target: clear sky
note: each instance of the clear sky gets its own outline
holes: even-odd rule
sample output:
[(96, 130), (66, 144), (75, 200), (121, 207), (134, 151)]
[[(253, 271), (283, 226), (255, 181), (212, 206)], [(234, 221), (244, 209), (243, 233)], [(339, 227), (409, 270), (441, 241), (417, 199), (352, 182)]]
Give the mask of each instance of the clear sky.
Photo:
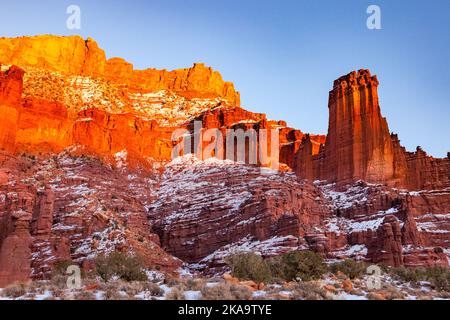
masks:
[[(380, 79), (380, 103), (383, 113), (388, 119), (391, 131), (397, 132), (409, 151), (420, 145), (432, 155), (444, 157), (450, 149), (450, 0), (393, 0), (385, 1), (345, 0), (335, 1), (313, 0), (225, 0), (143, 0), (113, 1), (17, 0), (1, 2), (0, 36), (13, 36), (48, 34), (68, 35), (75, 34), (94, 38), (105, 51), (108, 57), (121, 56), (141, 69), (149, 67), (173, 69), (191, 66), (193, 62), (203, 62), (220, 71), (225, 80), (234, 82), (241, 94), (243, 107), (253, 111), (266, 113), (270, 119), (286, 119), (289, 125), (311, 133), (326, 133), (328, 124), (327, 99), (334, 79), (355, 69), (368, 68)], [(66, 8), (72, 4), (80, 6), (82, 13), (82, 29), (73, 31), (66, 28)], [(367, 8), (371, 3), (381, 7), (382, 30), (370, 30), (366, 28)]]

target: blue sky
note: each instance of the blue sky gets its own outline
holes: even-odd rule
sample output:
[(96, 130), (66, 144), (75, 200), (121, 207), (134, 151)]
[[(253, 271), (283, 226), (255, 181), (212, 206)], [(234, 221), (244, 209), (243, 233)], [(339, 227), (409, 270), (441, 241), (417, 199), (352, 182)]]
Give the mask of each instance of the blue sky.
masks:
[[(68, 35), (75, 34), (94, 38), (106, 52), (108, 57), (121, 56), (141, 69), (149, 67), (173, 69), (191, 66), (193, 62), (203, 62), (220, 71), (225, 80), (234, 82), (241, 94), (243, 107), (253, 111), (266, 113), (270, 119), (286, 119), (289, 125), (311, 133), (326, 133), (328, 124), (328, 94), (334, 79), (353, 70), (368, 68), (380, 79), (380, 103), (383, 115), (387, 117), (391, 130), (398, 133), (403, 144), (411, 151), (419, 144), (432, 155), (444, 157), (450, 149), (449, 137), (450, 101), (450, 0), (412, 1), (343, 0), (339, 1), (303, 0), (282, 1), (244, 0), (156, 0), (100, 1), (62, 0), (18, 1), (2, 3), (2, 17), (0, 21), (0, 36), (13, 36), (48, 34)], [(82, 12), (82, 29), (74, 31), (66, 29), (66, 7), (72, 4), (80, 5)], [(366, 29), (367, 8), (371, 3), (381, 6), (382, 31)]]

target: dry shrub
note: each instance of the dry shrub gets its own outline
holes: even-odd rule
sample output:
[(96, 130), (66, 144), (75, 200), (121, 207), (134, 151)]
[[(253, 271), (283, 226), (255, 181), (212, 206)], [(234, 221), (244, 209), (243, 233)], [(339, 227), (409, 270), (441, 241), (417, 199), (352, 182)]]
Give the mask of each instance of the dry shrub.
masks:
[(74, 300), (87, 301), (96, 300), (96, 298), (95, 294), (91, 291), (90, 291), (82, 290), (84, 291), (77, 292), (74, 296)]
[(27, 285), (23, 283), (16, 283), (5, 288), (2, 292), (2, 296), (12, 298), (18, 298), (24, 296), (27, 292)]
[(250, 300), (252, 297), (252, 292), (249, 288), (245, 286), (235, 285), (231, 285), (230, 290), (231, 294), (234, 298), (236, 300)]
[(366, 272), (366, 268), (367, 268), (366, 264), (363, 262), (358, 262), (352, 259), (347, 259), (345, 261), (330, 265), (330, 271), (335, 274), (339, 272), (341, 272), (351, 279), (353, 280), (354, 279), (362, 277)]
[(67, 289), (67, 277), (63, 275), (59, 274), (54, 276), (53, 276), (50, 282), (50, 285), (52, 289)]
[(170, 292), (167, 293), (165, 297), (167, 301), (168, 300), (186, 300), (185, 294), (183, 289), (177, 286), (176, 286), (172, 288)]
[(330, 298), (326, 290), (321, 287), (317, 282), (298, 282), (293, 285), (291, 289), (292, 289), (292, 298), (295, 300), (329, 300)]
[(252, 297), (252, 293), (250, 289), (245, 286), (238, 285), (225, 283), (222, 283), (212, 286), (205, 285), (201, 290), (202, 300), (250, 300)]
[(165, 284), (169, 287), (174, 287), (179, 285), (183, 283), (182, 279), (169, 275), (167, 275), (164, 280), (164, 284)]
[(124, 293), (123, 295), (122, 292), (118, 290), (118, 288), (114, 286), (109, 286), (105, 292), (103, 297), (105, 301), (106, 300), (110, 300), (117, 301), (124, 300), (128, 300), (128, 296)]
[(199, 278), (197, 279), (193, 278), (189, 278), (185, 283), (187, 290), (198, 291), (200, 291), (206, 284), (206, 280)]
[(147, 283), (146, 286), (146, 291), (150, 292), (151, 295), (155, 297), (161, 297), (164, 295), (164, 291), (158, 284), (152, 283)]
[(201, 289), (202, 299), (203, 300), (233, 300), (233, 297), (230, 290), (230, 285), (227, 283), (221, 283), (216, 285), (210, 286), (206, 285)]

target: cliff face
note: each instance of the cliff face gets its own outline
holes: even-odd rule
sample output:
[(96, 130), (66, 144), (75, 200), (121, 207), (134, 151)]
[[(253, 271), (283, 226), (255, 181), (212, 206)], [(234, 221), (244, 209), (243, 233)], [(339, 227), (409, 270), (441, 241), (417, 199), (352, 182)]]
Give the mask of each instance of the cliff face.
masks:
[(105, 78), (110, 81), (117, 83), (124, 83), (134, 90), (145, 91), (171, 90), (187, 98), (212, 98), (221, 97), (227, 100), (231, 105), (240, 106), (240, 97), (239, 93), (235, 91), (234, 86), (231, 82), (224, 82), (220, 73), (201, 63), (194, 64), (193, 68), (170, 71), (153, 69), (141, 70), (134, 70), (132, 65), (120, 58), (114, 58), (107, 61), (105, 74)]
[(68, 37), (46, 36), (37, 36), (33, 37), (7, 38), (0, 38), (0, 56), (3, 64), (17, 65), (23, 67), (31, 67), (42, 68), (63, 73), (90, 76), (102, 76), (105, 72), (106, 59), (104, 51), (98, 48), (96, 42), (91, 39), (85, 40), (77, 36)]

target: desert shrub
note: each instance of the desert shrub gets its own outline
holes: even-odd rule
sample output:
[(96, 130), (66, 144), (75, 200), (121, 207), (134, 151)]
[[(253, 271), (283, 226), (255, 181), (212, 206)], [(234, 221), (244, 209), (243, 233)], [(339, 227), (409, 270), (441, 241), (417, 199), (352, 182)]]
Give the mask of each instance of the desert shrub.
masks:
[(179, 285), (183, 282), (180, 278), (175, 277), (171, 275), (167, 275), (164, 280), (164, 284), (165, 284), (170, 287), (173, 287)]
[(100, 256), (96, 258), (95, 263), (97, 273), (106, 283), (114, 276), (116, 276), (123, 280), (131, 282), (132, 281), (146, 281), (147, 277), (143, 269), (143, 265), (141, 259), (135, 256), (131, 256), (124, 253), (118, 252), (114, 252), (107, 256)]
[(235, 285), (231, 285), (230, 288), (230, 292), (232, 296), (235, 300), (249, 300), (252, 298), (252, 294), (251, 290), (247, 287), (245, 286)]
[(394, 286), (388, 285), (383, 291), (387, 300), (401, 300), (405, 298), (405, 294), (399, 290), (395, 287)]
[(266, 259), (266, 262), (269, 268), (271, 275), (272, 279), (271, 280), (272, 283), (282, 282), (285, 280), (286, 276), (284, 272), (285, 266), (283, 260), (281, 256), (277, 256)]
[(252, 292), (248, 287), (239, 285), (231, 284), (223, 282), (215, 285), (204, 285), (201, 290), (202, 300), (250, 300), (252, 297)]
[(149, 282), (146, 288), (146, 290), (150, 292), (151, 295), (157, 297), (162, 297), (164, 294), (164, 290), (157, 284)]
[(204, 279), (200, 279), (190, 278), (185, 283), (187, 290), (198, 291), (200, 291), (205, 285), (206, 281)]
[(118, 290), (118, 288), (113, 286), (109, 286), (105, 292), (103, 297), (105, 301), (106, 300), (118, 301), (121, 300), (127, 300), (127, 295)]
[(358, 262), (352, 259), (348, 259), (344, 261), (339, 263), (333, 264), (330, 267), (330, 271), (334, 273), (335, 274), (339, 272), (341, 272), (351, 279), (353, 279), (361, 277), (366, 273), (366, 267), (365, 263), (361, 262)]
[(62, 275), (66, 275), (67, 268), (70, 266), (75, 265), (77, 264), (72, 261), (68, 260), (64, 261), (61, 261), (54, 264), (53, 269), (52, 275), (55, 276)]
[(231, 269), (232, 275), (242, 280), (250, 280), (258, 282), (268, 282), (271, 278), (271, 272), (269, 267), (265, 260), (260, 256), (254, 253), (239, 253), (228, 257), (226, 260), (226, 262)]
[(134, 281), (132, 282), (121, 282), (118, 287), (120, 291), (125, 292), (130, 296), (134, 296), (145, 290), (145, 284), (144, 282), (140, 282)]
[(157, 284), (152, 282), (138, 282), (134, 281), (136, 282), (127, 282), (123, 283), (120, 287), (121, 291), (124, 291), (131, 296), (134, 296), (140, 293), (145, 291), (149, 292), (152, 296), (156, 296), (160, 297), (164, 295), (164, 290), (160, 288), (161, 287)]
[(221, 283), (216, 285), (210, 286), (206, 285), (201, 289), (202, 299), (203, 300), (233, 300), (233, 297), (231, 293), (230, 288), (231, 286), (227, 283)]
[(308, 281), (321, 278), (323, 274), (327, 272), (327, 268), (324, 262), (322, 257), (318, 254), (310, 251), (292, 251), (294, 252), (287, 253), (281, 256), (283, 272), (284, 278), (289, 281), (292, 280), (297, 280), (298, 278), (303, 281)]
[(442, 291), (450, 291), (450, 270), (446, 268), (438, 267), (433, 267), (431, 268), (426, 268), (425, 272), (426, 270), (425, 276), (427, 280), (431, 282), (432, 286), (437, 290)]
[(96, 300), (96, 297), (94, 293), (90, 291), (79, 291), (81, 292), (77, 292), (74, 296), (74, 300), (87, 301)]
[(183, 289), (178, 287), (173, 287), (170, 292), (167, 293), (165, 297), (168, 300), (186, 300), (185, 294)]
[(17, 283), (7, 287), (2, 290), (2, 296), (12, 298), (18, 298), (24, 296), (27, 292), (27, 288), (26, 284), (21, 283)]
[(402, 267), (395, 268), (389, 269), (389, 272), (395, 276), (395, 277), (400, 279), (405, 282), (410, 282), (415, 283), (419, 281), (421, 281), (421, 277), (420, 272), (418, 268), (407, 268), (402, 266)]
[(65, 276), (61, 274), (56, 274), (58, 275), (55, 275), (51, 278), (50, 283), (52, 289), (67, 289), (67, 276)]
[(328, 300), (329, 298), (325, 289), (322, 288), (318, 283), (314, 282), (299, 282), (294, 284), (291, 289), (292, 289), (292, 299), (297, 300)]
[(414, 268), (400, 267), (390, 269), (390, 273), (401, 280), (406, 282), (417, 283), (421, 281), (426, 281), (430, 282), (433, 287), (437, 290), (450, 292), (450, 270), (446, 268), (440, 267)]

